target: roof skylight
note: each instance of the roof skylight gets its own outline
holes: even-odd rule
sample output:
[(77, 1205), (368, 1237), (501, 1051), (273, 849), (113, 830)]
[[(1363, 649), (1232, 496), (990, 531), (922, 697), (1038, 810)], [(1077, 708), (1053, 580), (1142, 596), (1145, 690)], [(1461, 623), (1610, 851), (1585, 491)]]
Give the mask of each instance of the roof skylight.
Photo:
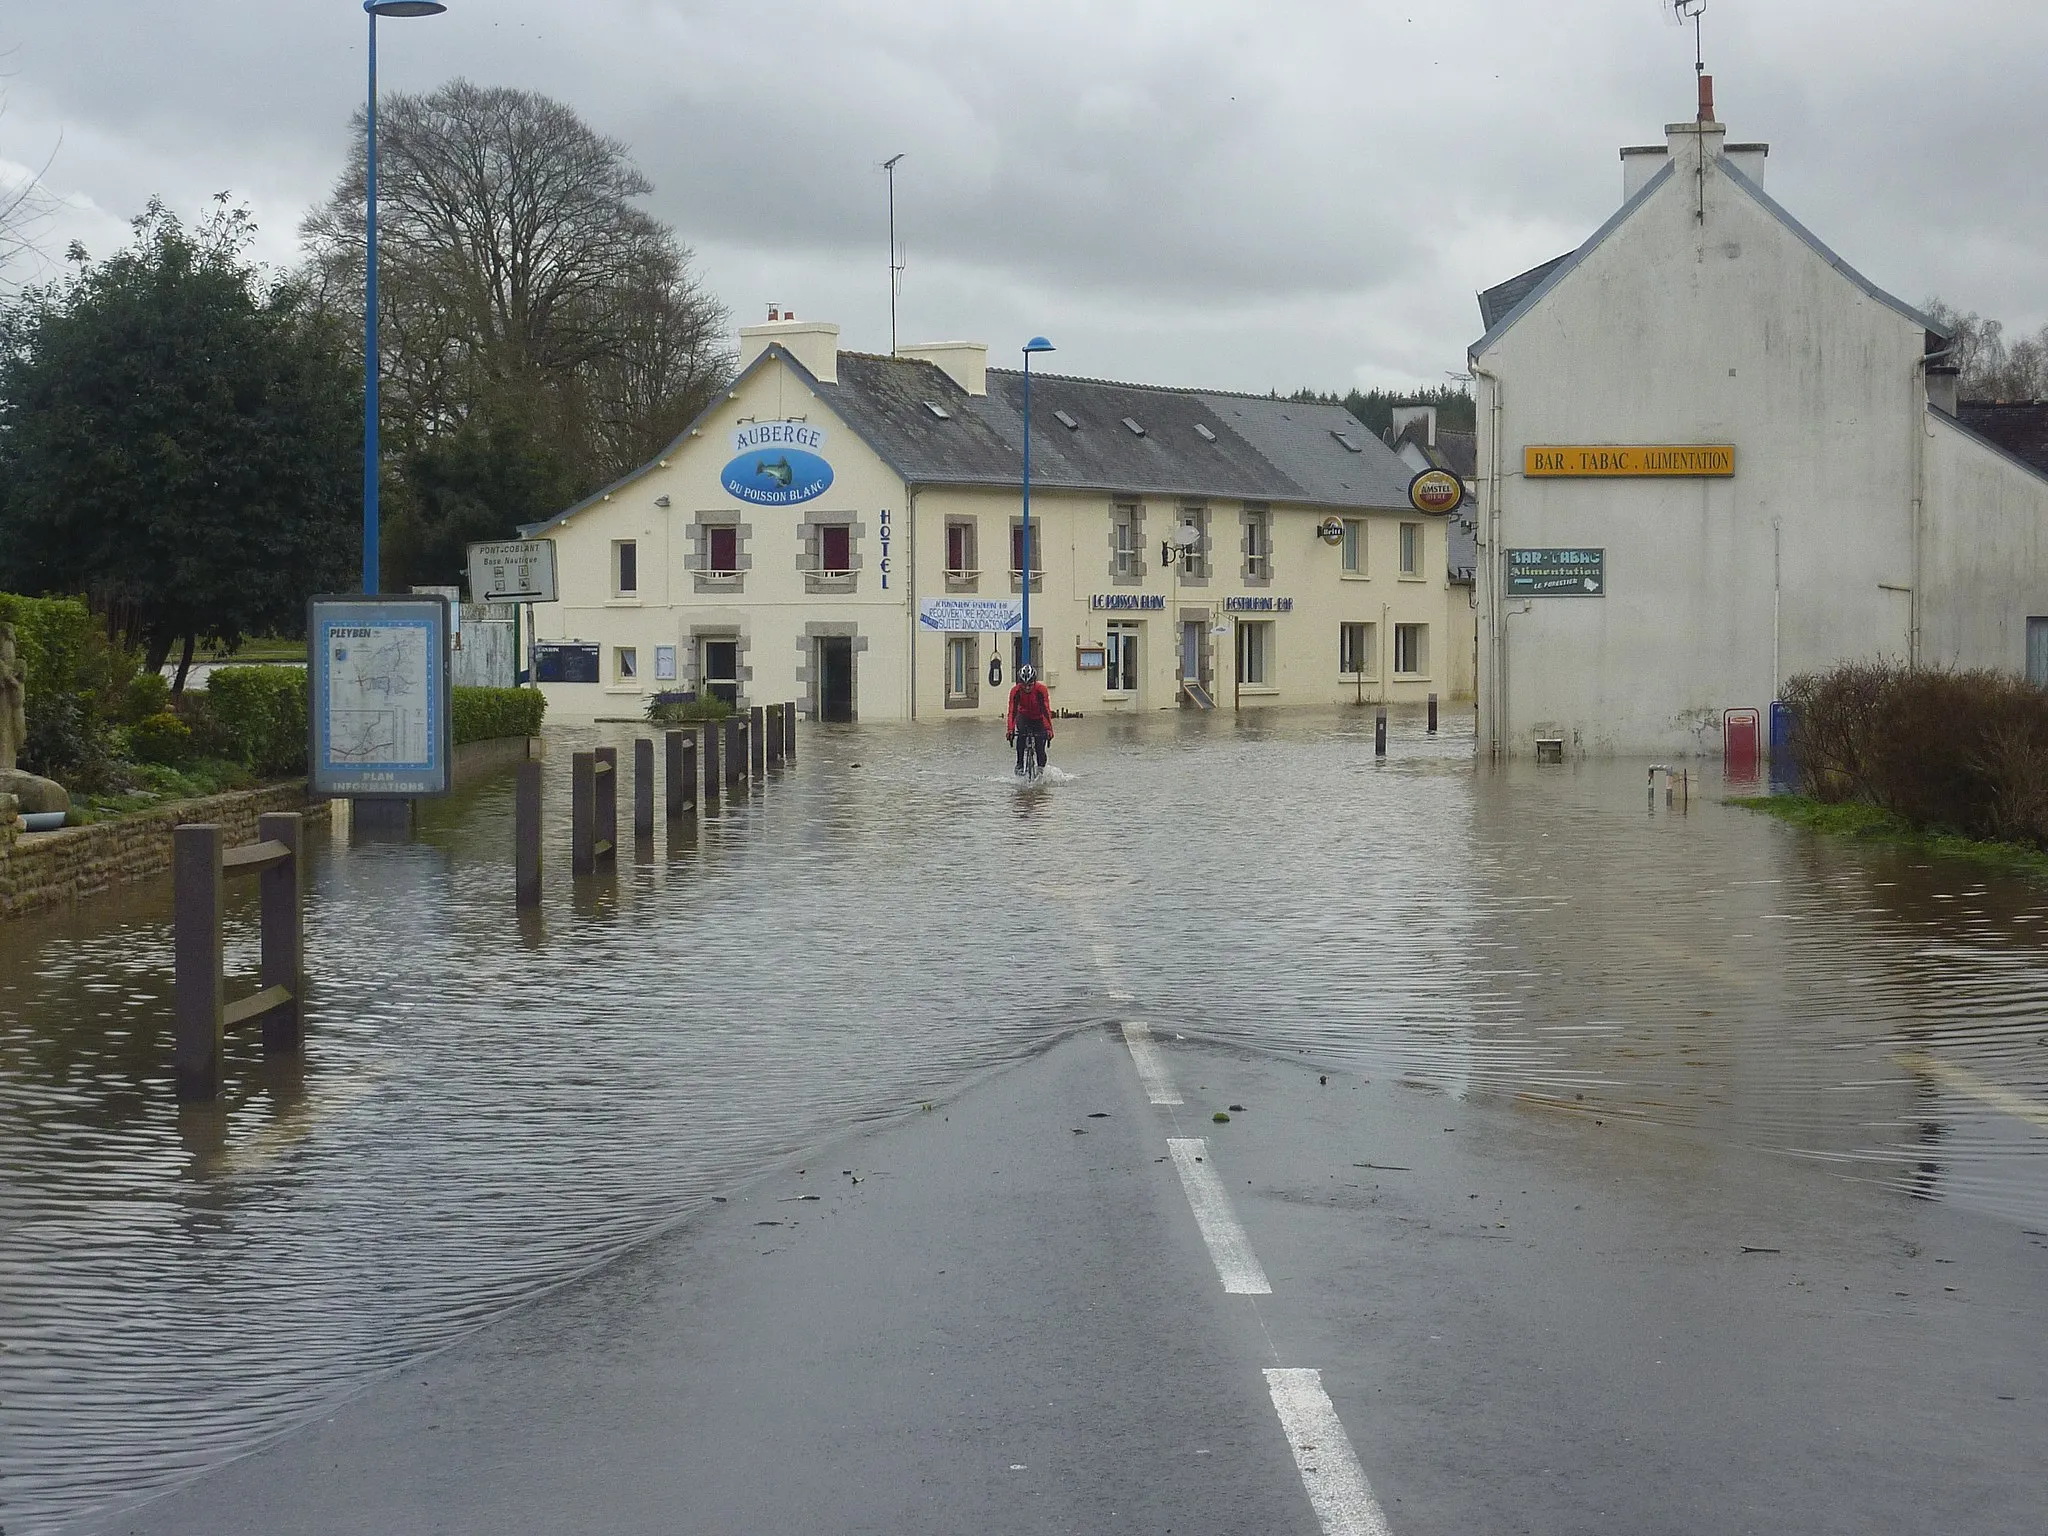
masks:
[(946, 409), (934, 402), (927, 400), (922, 402), (927, 411), (935, 418), (941, 420), (951, 420), (950, 414)]
[(1218, 441), (1217, 436), (1206, 424), (1198, 422), (1194, 426), (1194, 430), (1203, 440), (1213, 443)]
[(1338, 443), (1348, 451), (1355, 454), (1362, 453), (1363, 449), (1361, 444), (1355, 441), (1351, 435), (1345, 431), (1333, 429), (1331, 433)]
[(1122, 420), (1123, 424), (1135, 435), (1142, 437), (1146, 435), (1146, 428), (1133, 417), (1125, 416)]
[(1062, 408), (1054, 412), (1055, 419), (1069, 430), (1078, 430), (1080, 426), (1078, 420)]

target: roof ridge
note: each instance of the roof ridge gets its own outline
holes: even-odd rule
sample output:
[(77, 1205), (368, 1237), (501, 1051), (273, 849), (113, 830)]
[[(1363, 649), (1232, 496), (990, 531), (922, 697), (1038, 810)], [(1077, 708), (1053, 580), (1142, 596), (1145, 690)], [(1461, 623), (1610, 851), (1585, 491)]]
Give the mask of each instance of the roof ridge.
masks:
[[(1195, 396), (1255, 400), (1277, 404), (1314, 405), (1343, 410), (1341, 402), (1301, 402), (1280, 394), (1204, 387), (1154, 384), (1081, 375), (1067, 375), (1035, 371), (1031, 374), (1034, 379), (1104, 385), (1111, 387), (1182, 396)], [(991, 367), (988, 373), (1021, 378), (1022, 369)]]

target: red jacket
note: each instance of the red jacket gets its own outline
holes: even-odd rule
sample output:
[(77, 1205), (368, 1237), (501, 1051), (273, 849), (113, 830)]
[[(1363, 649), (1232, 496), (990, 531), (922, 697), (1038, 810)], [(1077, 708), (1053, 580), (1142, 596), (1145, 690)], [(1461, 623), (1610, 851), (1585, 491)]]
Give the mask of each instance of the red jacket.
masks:
[(1035, 681), (1029, 684), (1015, 684), (1010, 692), (1006, 717), (1006, 733), (1013, 733), (1023, 727), (1029, 726), (1042, 731), (1049, 741), (1053, 737), (1052, 710), (1048, 691), (1043, 683)]

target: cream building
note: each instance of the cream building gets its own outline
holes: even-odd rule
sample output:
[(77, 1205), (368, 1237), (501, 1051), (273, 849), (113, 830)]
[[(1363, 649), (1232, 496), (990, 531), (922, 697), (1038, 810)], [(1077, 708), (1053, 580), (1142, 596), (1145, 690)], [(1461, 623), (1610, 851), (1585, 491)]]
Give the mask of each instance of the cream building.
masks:
[(2048, 477), (1958, 421), (1948, 337), (1925, 316), (1860, 275), (1763, 189), (1767, 145), (1729, 144), (1707, 101), (1699, 120), (1669, 125), (1665, 143), (1622, 150), (1623, 204), (1581, 247), (1480, 295), (1486, 335), (1469, 350), (1477, 384), (1481, 737), (1495, 751), (1618, 754), (1720, 753), (1726, 734), (1763, 728), (1784, 679), (1853, 658), (2021, 671), (2031, 642), (2048, 655)]
[[(648, 696), (668, 690), (716, 692), (742, 705), (794, 698), (810, 718), (888, 720), (1000, 714), (1021, 653), (1023, 375), (987, 367), (986, 347), (965, 342), (902, 348), (895, 358), (839, 351), (836, 325), (782, 319), (741, 330), (740, 374), (725, 395), (653, 462), (525, 534), (556, 541), (559, 601), (535, 610), (542, 680), (552, 716), (639, 715)], [(1081, 712), (1400, 701), (1447, 693), (1445, 520), (1409, 506), (1410, 468), (1342, 408), (1033, 373), (1031, 642), (1058, 709)]]

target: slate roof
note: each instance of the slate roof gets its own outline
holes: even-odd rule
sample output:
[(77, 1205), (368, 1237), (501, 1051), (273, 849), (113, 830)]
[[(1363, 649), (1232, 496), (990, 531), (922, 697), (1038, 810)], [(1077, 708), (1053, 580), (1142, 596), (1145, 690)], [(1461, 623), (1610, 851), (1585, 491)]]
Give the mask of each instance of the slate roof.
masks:
[[(1032, 375), (1032, 479), (1034, 486), (1144, 495), (1252, 500), (1347, 509), (1406, 509), (1410, 472), (1400, 458), (1342, 406), (1042, 374)], [(990, 368), (986, 396), (970, 396), (933, 362), (841, 351), (836, 384), (818, 381), (781, 347), (771, 345), (748, 370), (777, 357), (798, 373), (839, 418), (911, 485), (1012, 486), (1020, 481), (1023, 437), (1022, 372)], [(528, 536), (562, 521), (645, 473), (649, 464), (525, 532)], [(666, 459), (688, 441), (695, 422), (658, 457)], [(1070, 429), (1055, 414), (1063, 411), (1078, 424)], [(1124, 424), (1126, 416), (1145, 428), (1141, 435)]]
[(1956, 419), (1973, 432), (2044, 474), (2048, 474), (2048, 401), (1965, 401), (1959, 403)]
[(1516, 307), (1560, 265), (1571, 259), (1573, 252), (1567, 252), (1478, 294), (1483, 329), (1489, 332)]

